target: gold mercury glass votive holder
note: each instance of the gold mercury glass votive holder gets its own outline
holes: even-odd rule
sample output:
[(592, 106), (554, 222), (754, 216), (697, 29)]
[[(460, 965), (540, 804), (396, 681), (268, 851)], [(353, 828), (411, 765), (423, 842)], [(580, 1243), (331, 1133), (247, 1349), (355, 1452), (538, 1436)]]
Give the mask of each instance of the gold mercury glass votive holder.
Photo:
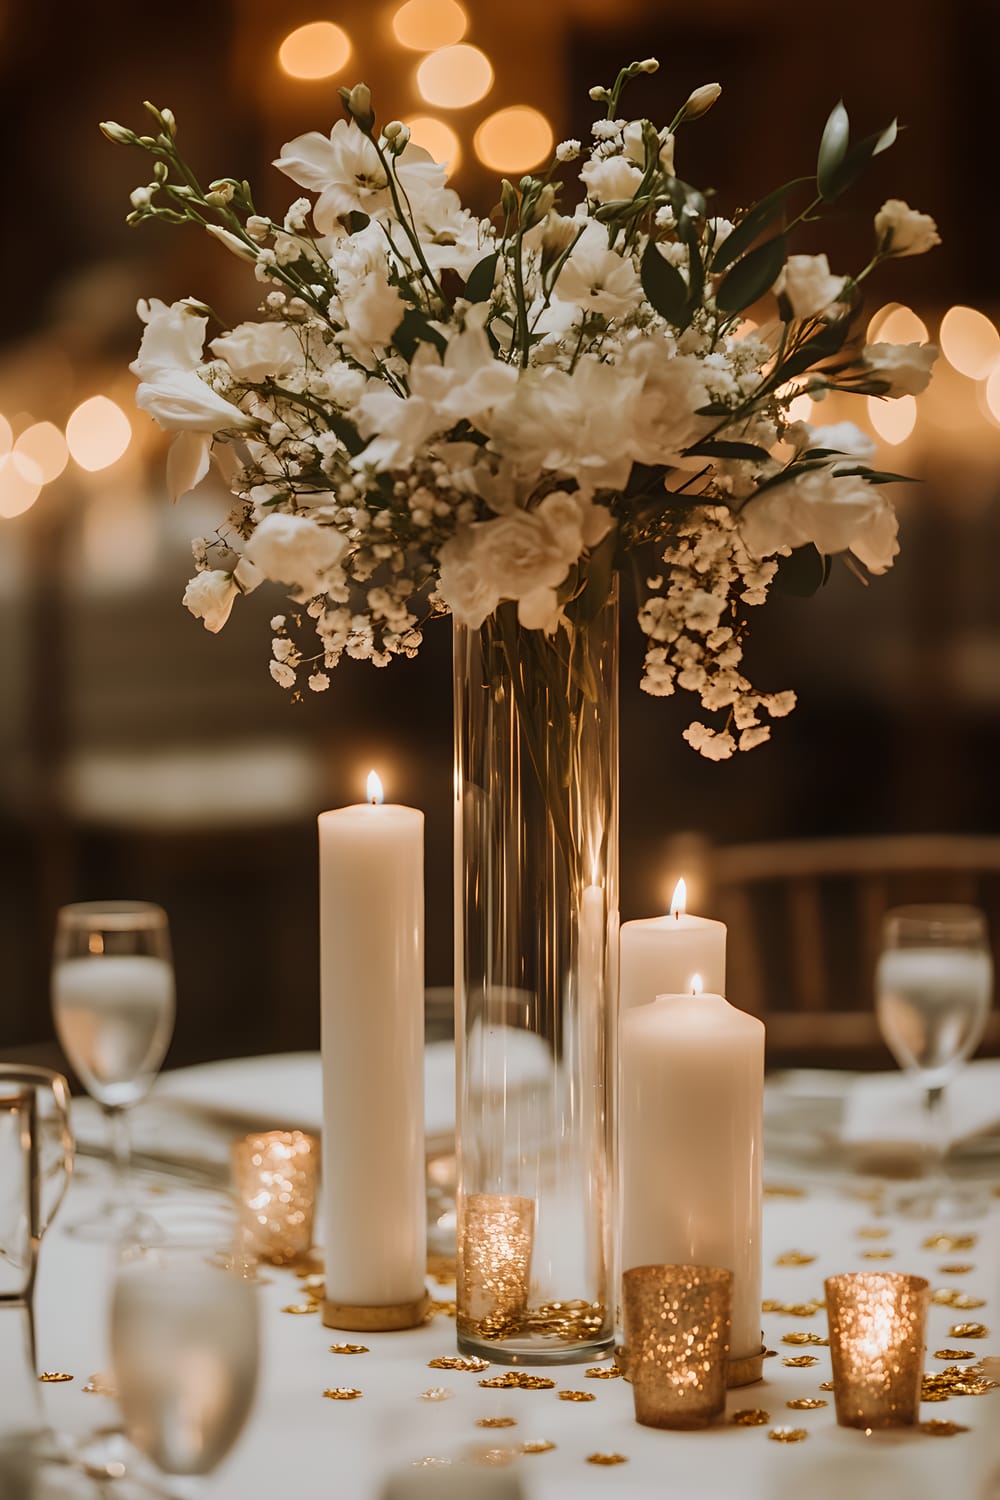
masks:
[(319, 1151), (316, 1140), (302, 1131), (274, 1131), (249, 1135), (233, 1145), (233, 1169), (243, 1228), (259, 1258), (275, 1264), (286, 1264), (308, 1254), (312, 1241)]
[(929, 1285), (925, 1278), (890, 1272), (868, 1272), (837, 1275), (826, 1280), (825, 1287), (836, 1414), (839, 1425), (868, 1429), (910, 1426), (918, 1421)]
[(459, 1204), (456, 1300), (458, 1333), (488, 1339), (499, 1339), (518, 1332), (527, 1311), (534, 1232), (535, 1203), (530, 1197), (504, 1194), (473, 1193), (463, 1195)]
[(624, 1326), (636, 1419), (641, 1425), (674, 1429), (705, 1428), (724, 1411), (727, 1387), (727, 1359), (729, 1355), (733, 1275), (728, 1269), (688, 1265), (651, 1265), (627, 1269), (623, 1276)]

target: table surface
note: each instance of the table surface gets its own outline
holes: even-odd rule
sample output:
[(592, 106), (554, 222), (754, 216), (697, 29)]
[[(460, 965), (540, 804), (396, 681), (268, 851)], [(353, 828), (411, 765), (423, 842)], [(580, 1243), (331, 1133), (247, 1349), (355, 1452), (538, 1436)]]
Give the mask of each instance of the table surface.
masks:
[[(852, 1500), (994, 1500), (1000, 1493), (1000, 1391), (922, 1406), (921, 1418), (954, 1420), (971, 1430), (951, 1438), (932, 1437), (920, 1430), (870, 1436), (836, 1426), (832, 1393), (818, 1389), (830, 1376), (829, 1351), (782, 1342), (793, 1331), (826, 1336), (825, 1315), (762, 1314), (768, 1357), (762, 1382), (729, 1395), (728, 1411), (758, 1407), (770, 1414), (769, 1426), (738, 1427), (728, 1423), (706, 1432), (680, 1433), (648, 1430), (634, 1423), (630, 1386), (624, 1380), (588, 1378), (583, 1364), (542, 1371), (556, 1382), (556, 1390), (481, 1389), (479, 1374), (429, 1369), (429, 1360), (455, 1352), (454, 1322), (444, 1311), (420, 1329), (398, 1334), (341, 1336), (321, 1326), (318, 1314), (292, 1315), (282, 1309), (304, 1300), (293, 1272), (269, 1269), (262, 1287), (263, 1358), (255, 1409), (239, 1445), (203, 1487), (204, 1500), (256, 1500), (287, 1493), (291, 1500), (376, 1500), (387, 1474), (422, 1459), (459, 1460), (471, 1453), (544, 1438), (555, 1449), (515, 1459), (527, 1500), (582, 1500), (601, 1494), (653, 1500), (832, 1500), (849, 1494)], [(802, 1172), (768, 1159), (765, 1169), (764, 1298), (794, 1305), (822, 1296), (824, 1276), (838, 1272), (881, 1268), (910, 1272), (985, 1300), (974, 1313), (931, 1305), (926, 1369), (944, 1368), (933, 1352), (950, 1346), (974, 1349), (979, 1358), (1000, 1354), (1000, 1198), (995, 1178), (980, 1185), (985, 1212), (961, 1221), (931, 1223), (895, 1218), (877, 1182), (843, 1175), (805, 1183)], [(112, 1399), (83, 1392), (89, 1375), (108, 1369), (107, 1318), (113, 1252), (66, 1236), (65, 1226), (98, 1203), (104, 1165), (84, 1159), (42, 1249), (37, 1299), (39, 1357), (43, 1370), (71, 1373), (73, 1381), (43, 1386), (49, 1420), (62, 1433), (80, 1436), (117, 1418)], [(135, 1180), (138, 1197), (149, 1205), (191, 1199), (191, 1185), (144, 1173)], [(974, 1234), (975, 1246), (952, 1253), (924, 1246), (932, 1232)], [(952, 1325), (969, 1320), (984, 1321), (993, 1333), (973, 1342), (950, 1334)], [(768, 1438), (774, 1427), (804, 1427), (807, 1439), (784, 1445)], [(358, 1386), (364, 1395), (350, 1402), (323, 1399), (325, 1387)], [(329, 1352), (337, 1340), (367, 1342), (370, 1352), (350, 1357)], [(610, 1469), (586, 1462), (593, 1452), (620, 1453), (628, 1462)], [(787, 1401), (820, 1396), (830, 1404), (817, 1410), (791, 1411)], [(206, 1130), (206, 1157), (227, 1128), (221, 1116)], [(476, 1423), (488, 1417), (513, 1417), (517, 1425), (489, 1431)], [(807, 1354), (818, 1357), (811, 1368), (788, 1368), (782, 1360)], [(560, 1401), (562, 1390), (587, 1391), (593, 1402)], [(807, 1264), (778, 1264), (789, 1251), (813, 1257)], [(444, 1303), (454, 1291), (431, 1281), (431, 1293)], [(434, 1386), (451, 1393), (442, 1401), (420, 1399)], [(266, 1062), (279, 1088), (284, 1059)], [(957, 1261), (972, 1269), (949, 1275), (942, 1268)], [(201, 1068), (199, 1082), (211, 1084), (211, 1069)]]

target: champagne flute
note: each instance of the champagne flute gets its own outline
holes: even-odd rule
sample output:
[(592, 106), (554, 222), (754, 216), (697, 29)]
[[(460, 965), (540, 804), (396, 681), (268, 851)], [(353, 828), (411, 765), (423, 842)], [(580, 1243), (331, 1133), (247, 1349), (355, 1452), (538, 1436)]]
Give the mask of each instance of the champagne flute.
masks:
[(131, 1232), (135, 1215), (127, 1200), (130, 1134), (127, 1111), (147, 1095), (163, 1060), (172, 1034), (175, 1008), (174, 981), (167, 917), (161, 907), (145, 902), (118, 901), (99, 903), (80, 903), (63, 907), (58, 914), (52, 976), (52, 1004), (56, 1029), (64, 1051), (91, 1097), (99, 1104), (107, 1120), (114, 1181), (109, 1201), (93, 1218), (70, 1227), (70, 1231), (91, 1240), (114, 1241)]
[(922, 1082), (929, 1141), (927, 1191), (902, 1206), (924, 1212), (936, 1212), (945, 1173), (944, 1092), (976, 1049), (985, 1029), (993, 994), (993, 967), (984, 913), (972, 906), (943, 904), (900, 907), (888, 911), (883, 918), (882, 945), (876, 975), (876, 1011), (881, 1034), (900, 1067)]

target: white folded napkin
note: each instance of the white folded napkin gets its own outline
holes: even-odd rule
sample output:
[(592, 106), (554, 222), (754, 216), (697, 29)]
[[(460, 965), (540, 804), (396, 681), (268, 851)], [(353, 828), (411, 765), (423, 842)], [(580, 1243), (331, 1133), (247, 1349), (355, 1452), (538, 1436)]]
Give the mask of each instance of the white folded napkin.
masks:
[[(902, 1143), (919, 1145), (927, 1141), (929, 1133), (925, 1105), (925, 1091), (918, 1076), (895, 1073), (857, 1076), (847, 1091), (840, 1135), (845, 1146), (862, 1147)], [(955, 1148), (990, 1147), (992, 1137), (1000, 1137), (1000, 1060), (984, 1059), (967, 1064), (945, 1091), (945, 1133)]]

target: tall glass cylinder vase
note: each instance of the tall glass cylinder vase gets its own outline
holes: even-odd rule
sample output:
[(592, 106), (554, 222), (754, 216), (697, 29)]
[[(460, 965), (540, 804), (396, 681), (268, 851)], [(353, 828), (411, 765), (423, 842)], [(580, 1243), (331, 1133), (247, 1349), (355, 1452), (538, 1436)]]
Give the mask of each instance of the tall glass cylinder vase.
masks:
[(592, 1358), (613, 1343), (614, 1056), (617, 1019), (618, 864), (618, 616), (616, 584), (588, 588), (566, 608), (566, 623), (553, 635), (520, 626), (515, 603), (504, 603), (477, 629), (455, 626), (456, 825), (456, 1036), (458, 1065), (458, 1342), (463, 1351), (514, 1364), (549, 1364)]

